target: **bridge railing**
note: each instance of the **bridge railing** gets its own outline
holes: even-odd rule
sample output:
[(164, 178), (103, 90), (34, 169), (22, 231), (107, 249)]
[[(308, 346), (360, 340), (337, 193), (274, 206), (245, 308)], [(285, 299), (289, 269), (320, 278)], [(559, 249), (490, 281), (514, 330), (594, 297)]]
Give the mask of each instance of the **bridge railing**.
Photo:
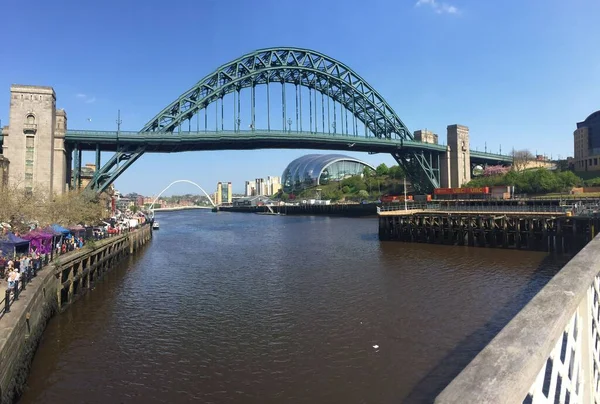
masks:
[(544, 213), (556, 213), (563, 214), (571, 209), (570, 207), (562, 206), (524, 205), (511, 206), (493, 205), (488, 206), (468, 205), (463, 206), (459, 205), (448, 205), (450, 206), (435, 204), (428, 204), (427, 209), (431, 210), (444, 211), (475, 212), (496, 212), (500, 213), (507, 212), (514, 212), (533, 213), (537, 212)]
[(435, 400), (436, 404), (467, 403), (600, 403), (600, 239), (596, 237), (565, 266), (504, 328), (438, 396)]

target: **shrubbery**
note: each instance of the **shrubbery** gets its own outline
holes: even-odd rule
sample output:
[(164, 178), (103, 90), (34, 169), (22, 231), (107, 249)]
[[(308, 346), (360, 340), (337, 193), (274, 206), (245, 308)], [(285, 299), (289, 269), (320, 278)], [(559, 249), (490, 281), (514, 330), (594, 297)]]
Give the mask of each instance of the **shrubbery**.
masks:
[(464, 186), (471, 187), (496, 186), (515, 186), (516, 193), (526, 193), (533, 194), (557, 192), (567, 191), (571, 188), (582, 184), (582, 179), (577, 176), (571, 171), (550, 171), (544, 168), (528, 170), (518, 172), (516, 171), (510, 171), (505, 174), (492, 175), (479, 177), (474, 179)]

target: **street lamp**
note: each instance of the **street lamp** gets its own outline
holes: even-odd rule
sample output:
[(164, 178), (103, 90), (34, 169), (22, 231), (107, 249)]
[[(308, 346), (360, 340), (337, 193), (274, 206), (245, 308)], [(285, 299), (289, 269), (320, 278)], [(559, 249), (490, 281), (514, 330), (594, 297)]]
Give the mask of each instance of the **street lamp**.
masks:
[(287, 123), (288, 123), (288, 127), (289, 127), (288, 131), (291, 132), (291, 128), (292, 122), (291, 118), (288, 118)]

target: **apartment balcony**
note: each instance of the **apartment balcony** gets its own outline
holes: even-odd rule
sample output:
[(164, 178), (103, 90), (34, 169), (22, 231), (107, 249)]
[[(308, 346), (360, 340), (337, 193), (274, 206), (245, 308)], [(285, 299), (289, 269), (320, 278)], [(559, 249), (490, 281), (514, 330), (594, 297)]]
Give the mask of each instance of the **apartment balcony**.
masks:
[(23, 124), (23, 132), (27, 134), (35, 134), (37, 131), (37, 124), (34, 124), (27, 123)]

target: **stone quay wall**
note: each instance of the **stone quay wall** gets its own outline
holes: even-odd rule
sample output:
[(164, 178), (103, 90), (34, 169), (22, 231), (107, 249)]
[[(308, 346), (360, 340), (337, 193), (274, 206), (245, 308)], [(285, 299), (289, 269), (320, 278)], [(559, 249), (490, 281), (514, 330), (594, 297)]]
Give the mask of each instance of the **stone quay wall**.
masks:
[(24, 389), (32, 360), (48, 321), (55, 314), (64, 310), (81, 295), (89, 290), (102, 275), (112, 268), (124, 257), (135, 252), (150, 240), (152, 236), (151, 225), (146, 225), (138, 229), (122, 235), (95, 242), (92, 248), (86, 248), (60, 256), (39, 272), (19, 295), (19, 299), (12, 304), (9, 312), (4, 314), (0, 320), (0, 403), (12, 403), (16, 401)]

